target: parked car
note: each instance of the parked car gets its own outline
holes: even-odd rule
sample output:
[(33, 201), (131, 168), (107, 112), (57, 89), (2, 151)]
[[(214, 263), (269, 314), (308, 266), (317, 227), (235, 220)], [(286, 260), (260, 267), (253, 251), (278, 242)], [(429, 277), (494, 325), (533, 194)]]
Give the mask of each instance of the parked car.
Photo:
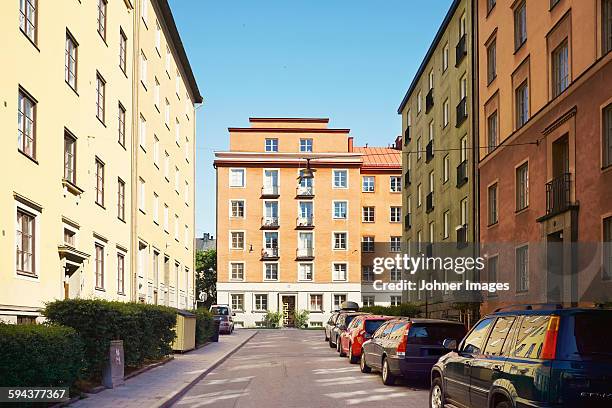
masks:
[(612, 349), (609, 342), (612, 337), (612, 310), (581, 308), (564, 309), (559, 306), (540, 305), (536, 309), (532, 306), (502, 309), (482, 318), (459, 344), (452, 339), (444, 340), (445, 346), (452, 351), (440, 358), (431, 371), (430, 407), (438, 408), (448, 404), (460, 407), (485, 407), (502, 408), (525, 407), (612, 407)]
[(336, 348), (336, 351), (340, 352), (340, 344), (339, 340), (342, 333), (346, 331), (351, 322), (356, 316), (362, 315), (365, 313), (361, 312), (347, 311), (343, 311), (339, 313), (339, 314), (334, 327), (332, 328), (329, 340), (329, 344), (331, 348)]
[(374, 369), (381, 372), (382, 380), (385, 385), (393, 385), (398, 376), (414, 379), (428, 378), (428, 374), (440, 356), (448, 352), (443, 345), (444, 339), (454, 339), (458, 341), (463, 338), (466, 332), (465, 326), (460, 322), (432, 319), (421, 319), (397, 318), (386, 322), (373, 334), (372, 338), (364, 343), (360, 361), (361, 372), (367, 373)]
[(213, 315), (214, 320), (219, 322), (219, 333), (231, 334), (234, 330), (234, 323), (233, 318), (235, 315), (230, 306), (225, 304), (220, 304), (216, 305), (212, 305), (210, 308), (210, 311)]
[(389, 316), (375, 315), (362, 315), (354, 318), (346, 331), (340, 336), (340, 356), (348, 356), (350, 363), (354, 364), (358, 363), (361, 355), (363, 343), (372, 337), (373, 333), (383, 324), (393, 318)]
[(325, 333), (325, 342), (329, 342), (330, 336), (332, 331), (336, 324), (337, 319), (340, 313), (339, 311), (334, 311), (331, 315), (327, 322), (326, 322), (324, 331)]

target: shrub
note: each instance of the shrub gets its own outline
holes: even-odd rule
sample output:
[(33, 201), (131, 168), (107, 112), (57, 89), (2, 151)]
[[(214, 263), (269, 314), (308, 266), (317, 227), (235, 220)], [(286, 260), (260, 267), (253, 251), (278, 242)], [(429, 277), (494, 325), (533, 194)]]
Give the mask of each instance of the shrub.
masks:
[(74, 329), (55, 325), (16, 325), (0, 323), (0, 386), (5, 387), (11, 386), (34, 387), (70, 387), (79, 377), (84, 366), (84, 345), (81, 339)]
[(282, 318), (282, 313), (280, 312), (275, 312), (267, 310), (266, 315), (265, 314), (263, 321), (266, 327), (270, 328), (274, 328), (279, 327), (280, 322)]
[(135, 303), (116, 302), (97, 299), (69, 299), (55, 301), (47, 304), (43, 314), (51, 322), (74, 328), (84, 341), (85, 349), (86, 372), (89, 377), (99, 377), (107, 363), (109, 344), (111, 340), (123, 340), (124, 353), (126, 366), (136, 367), (141, 365), (147, 360), (157, 359), (172, 352), (172, 342), (175, 336), (176, 310), (168, 307)]
[(310, 312), (307, 310), (303, 310), (295, 312), (294, 319), (295, 323), (295, 327), (300, 328), (306, 328), (308, 325), (309, 316)]
[(213, 315), (209, 311), (204, 308), (199, 308), (192, 311), (196, 316), (196, 344), (199, 345), (206, 343), (213, 336), (215, 331), (215, 327)]
[(395, 316), (416, 317), (421, 313), (420, 307), (414, 304), (410, 303), (403, 303), (397, 306), (371, 306), (363, 307), (362, 311), (374, 314), (391, 316)]

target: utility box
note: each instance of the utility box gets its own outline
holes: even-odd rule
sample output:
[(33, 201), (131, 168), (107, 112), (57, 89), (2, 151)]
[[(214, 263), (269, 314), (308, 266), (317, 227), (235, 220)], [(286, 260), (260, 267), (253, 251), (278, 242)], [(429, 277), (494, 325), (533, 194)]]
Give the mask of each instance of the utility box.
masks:
[(173, 350), (183, 352), (195, 349), (196, 315), (184, 310), (178, 310), (177, 314), (176, 337), (173, 344)]
[(102, 382), (106, 388), (113, 388), (124, 384), (124, 357), (123, 340), (114, 340), (110, 342), (109, 353), (109, 360), (104, 370)]

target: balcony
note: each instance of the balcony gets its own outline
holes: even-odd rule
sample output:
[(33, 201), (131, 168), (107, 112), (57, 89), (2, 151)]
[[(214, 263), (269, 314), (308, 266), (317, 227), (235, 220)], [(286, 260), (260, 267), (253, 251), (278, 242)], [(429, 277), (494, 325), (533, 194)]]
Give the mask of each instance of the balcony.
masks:
[(429, 113), (429, 112), (434, 105), (433, 90), (433, 88), (431, 88), (427, 94), (426, 97), (426, 108), (425, 113)]
[(274, 185), (272, 186), (266, 186), (262, 187), (261, 192), (261, 198), (278, 198), (280, 194), (279, 193), (279, 187)]
[(426, 147), (426, 163), (428, 163), (433, 159), (434, 155), (434, 153), (433, 140), (430, 140)]
[(426, 213), (429, 213), (433, 211), (434, 207), (434, 194), (435, 193), (431, 192), (427, 194), (426, 199)]
[(411, 214), (409, 213), (404, 216), (404, 228), (405, 230), (409, 230), (410, 229), (412, 225), (411, 224)]
[(404, 132), (404, 145), (408, 145), (408, 144), (410, 141), (410, 126), (407, 126)]
[(311, 198), (315, 195), (313, 186), (301, 186), (301, 185), (296, 188), (296, 198)]
[(460, 127), (467, 118), (468, 117), (467, 108), (467, 97), (463, 97), (459, 103), (456, 107), (456, 128)]
[(296, 260), (313, 260), (314, 258), (314, 248), (310, 248), (306, 247), (308, 248), (297, 248), (296, 251)]
[(466, 34), (464, 34), (459, 40), (456, 46), (456, 62), (455, 66), (457, 67), (461, 63), (463, 59), (467, 54), (467, 43)]
[(468, 180), (468, 164), (467, 160), (464, 160), (457, 166), (456, 171), (457, 182), (456, 183), (457, 188), (459, 188), (466, 184)]
[(306, 217), (298, 217), (296, 220), (296, 229), (313, 229), (314, 227), (314, 219), (311, 215)]
[(279, 217), (262, 217), (261, 220), (261, 229), (278, 229), (279, 227)]
[(456, 229), (457, 238), (456, 239), (456, 244), (458, 249), (466, 248), (468, 244), (467, 239), (467, 233), (468, 231), (467, 224), (464, 224)]
[(272, 248), (263, 248), (261, 252), (261, 260), (275, 260), (279, 259), (279, 249), (276, 247)]
[(571, 173), (563, 173), (563, 174), (552, 179), (550, 182), (546, 183), (546, 215), (549, 216), (561, 213), (569, 209), (572, 205), (570, 191), (571, 193)]

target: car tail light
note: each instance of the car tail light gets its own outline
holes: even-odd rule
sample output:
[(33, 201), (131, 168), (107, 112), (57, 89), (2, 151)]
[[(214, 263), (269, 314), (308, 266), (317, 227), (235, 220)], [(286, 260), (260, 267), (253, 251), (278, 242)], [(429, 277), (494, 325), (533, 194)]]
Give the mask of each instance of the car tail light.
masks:
[(543, 346), (541, 354), (541, 359), (555, 359), (556, 355), (556, 349), (560, 318), (559, 316), (551, 316), (548, 325), (546, 332)]
[(396, 353), (398, 357), (404, 357), (405, 355), (406, 350), (408, 342), (408, 333), (412, 323), (408, 323), (404, 328), (404, 332), (399, 343), (397, 347)]

